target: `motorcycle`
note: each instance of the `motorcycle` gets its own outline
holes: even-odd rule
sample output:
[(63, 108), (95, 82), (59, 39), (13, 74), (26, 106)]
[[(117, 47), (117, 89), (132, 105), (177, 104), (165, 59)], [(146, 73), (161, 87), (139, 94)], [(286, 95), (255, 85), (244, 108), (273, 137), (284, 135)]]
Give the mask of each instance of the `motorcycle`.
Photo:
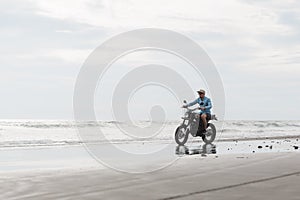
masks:
[[(194, 137), (200, 136), (205, 143), (208, 144), (212, 143), (215, 139), (216, 135), (216, 128), (213, 123), (210, 123), (211, 120), (217, 120), (217, 119), (215, 115), (211, 115), (211, 119), (207, 122), (207, 126), (206, 131), (202, 132), (199, 134), (197, 134), (198, 130), (200, 117), (197, 117), (197, 113), (193, 112), (193, 111), (201, 109), (199, 107), (197, 108), (192, 109), (188, 108), (184, 108), (186, 109), (186, 111), (183, 118), (182, 116), (183, 121), (181, 125), (177, 127), (176, 131), (175, 132), (175, 140), (178, 145), (183, 145), (187, 142), (189, 134), (193, 136)], [(184, 99), (184, 103), (186, 104), (187, 103)]]

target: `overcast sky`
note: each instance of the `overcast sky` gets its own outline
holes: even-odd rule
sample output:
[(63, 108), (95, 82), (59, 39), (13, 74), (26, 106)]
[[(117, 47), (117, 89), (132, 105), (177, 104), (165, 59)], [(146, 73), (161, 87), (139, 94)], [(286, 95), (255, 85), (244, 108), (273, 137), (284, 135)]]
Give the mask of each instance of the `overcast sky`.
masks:
[[(300, 98), (300, 2), (295, 0), (227, 0), (223, 1), (201, 0), (182, 1), (178, 0), (69, 0), (1, 0), (0, 5), (0, 67), (0, 119), (73, 119), (72, 102), (74, 85), (81, 66), (86, 58), (96, 47), (109, 38), (125, 31), (149, 27), (170, 29), (186, 35), (203, 47), (214, 62), (223, 80), (226, 98), (226, 119), (253, 119), (266, 120), (270, 119), (299, 120), (300, 116), (299, 104)], [(194, 84), (195, 89), (203, 86), (199, 82), (199, 87)]]

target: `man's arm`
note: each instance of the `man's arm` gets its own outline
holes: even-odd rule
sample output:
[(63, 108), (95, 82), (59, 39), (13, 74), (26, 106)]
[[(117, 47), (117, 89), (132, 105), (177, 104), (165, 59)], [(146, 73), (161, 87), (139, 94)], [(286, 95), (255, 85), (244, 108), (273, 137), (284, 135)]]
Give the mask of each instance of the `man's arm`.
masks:
[(195, 105), (197, 102), (198, 104), (198, 99), (195, 99), (195, 100), (187, 104), (187, 107)]

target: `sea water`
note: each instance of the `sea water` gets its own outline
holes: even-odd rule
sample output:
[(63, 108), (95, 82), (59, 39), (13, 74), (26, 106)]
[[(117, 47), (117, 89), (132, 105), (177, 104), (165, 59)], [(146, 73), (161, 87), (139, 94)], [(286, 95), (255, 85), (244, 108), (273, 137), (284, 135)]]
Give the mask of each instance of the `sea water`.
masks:
[[(177, 121), (158, 122), (142, 121), (133, 124), (127, 122), (105, 121), (89, 121), (79, 122), (59, 120), (0, 120), (0, 148), (22, 148), (48, 146), (62, 146), (79, 145), (87, 141), (82, 141), (82, 132), (78, 132), (78, 128), (87, 130), (91, 130), (96, 137), (99, 131), (105, 137), (94, 138), (96, 143), (117, 143), (146, 142), (174, 143), (174, 132), (181, 122)], [(234, 120), (230, 121), (217, 121), (213, 122), (217, 128), (217, 135), (216, 140), (221, 141), (248, 140), (278, 138), (300, 138), (300, 121), (251, 121)], [(152, 126), (157, 127), (161, 127), (156, 134), (143, 135), (143, 131), (138, 132), (134, 129), (142, 130), (146, 127)], [(122, 128), (126, 127), (125, 133)], [(133, 136), (130, 134), (132, 129)]]
[[(133, 123), (109, 121), (84, 121), (80, 122), (57, 120), (0, 120), (0, 171), (6, 175), (7, 172), (25, 171), (29, 170), (62, 169), (103, 168), (102, 161), (113, 168), (118, 168), (122, 170), (130, 170), (123, 166), (118, 166), (119, 164), (130, 163), (129, 168), (133, 166), (133, 161), (138, 163), (138, 158), (128, 162), (120, 153), (114, 154), (109, 150), (112, 145), (120, 150), (136, 154), (150, 155), (166, 147), (171, 150), (169, 153), (155, 157), (146, 161), (150, 162), (149, 166), (153, 166), (151, 170), (168, 165), (172, 159), (176, 160), (176, 157), (180, 157), (187, 152), (180, 152), (180, 147), (175, 143), (174, 136), (174, 132), (181, 122), (179, 121), (156, 122), (146, 121), (141, 121)], [(213, 121), (217, 128), (217, 136), (215, 142), (210, 145), (205, 145), (200, 137), (194, 138), (190, 136), (184, 149), (190, 149), (189, 153), (194, 152), (201, 154), (242, 154), (272, 152), (300, 152), (293, 147), (299, 146), (300, 132), (300, 121), (239, 121)], [(101, 152), (101, 162), (96, 161), (87, 150), (83, 144), (91, 144), (96, 146)], [(85, 134), (93, 134), (92, 140), (86, 140)], [(118, 157), (114, 161), (109, 158), (113, 156)], [(157, 133), (151, 132), (152, 129), (157, 130)], [(143, 131), (145, 127), (149, 131)], [(124, 162), (119, 161), (124, 158)], [(158, 158), (162, 161), (157, 162)], [(144, 164), (145, 160), (140, 161)]]

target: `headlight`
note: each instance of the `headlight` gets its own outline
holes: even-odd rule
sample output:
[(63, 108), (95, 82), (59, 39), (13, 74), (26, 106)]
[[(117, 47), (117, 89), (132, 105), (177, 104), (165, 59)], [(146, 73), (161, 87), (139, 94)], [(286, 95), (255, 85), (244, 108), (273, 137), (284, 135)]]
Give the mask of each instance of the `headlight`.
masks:
[(188, 117), (189, 115), (189, 113), (187, 112), (185, 112), (184, 117)]

